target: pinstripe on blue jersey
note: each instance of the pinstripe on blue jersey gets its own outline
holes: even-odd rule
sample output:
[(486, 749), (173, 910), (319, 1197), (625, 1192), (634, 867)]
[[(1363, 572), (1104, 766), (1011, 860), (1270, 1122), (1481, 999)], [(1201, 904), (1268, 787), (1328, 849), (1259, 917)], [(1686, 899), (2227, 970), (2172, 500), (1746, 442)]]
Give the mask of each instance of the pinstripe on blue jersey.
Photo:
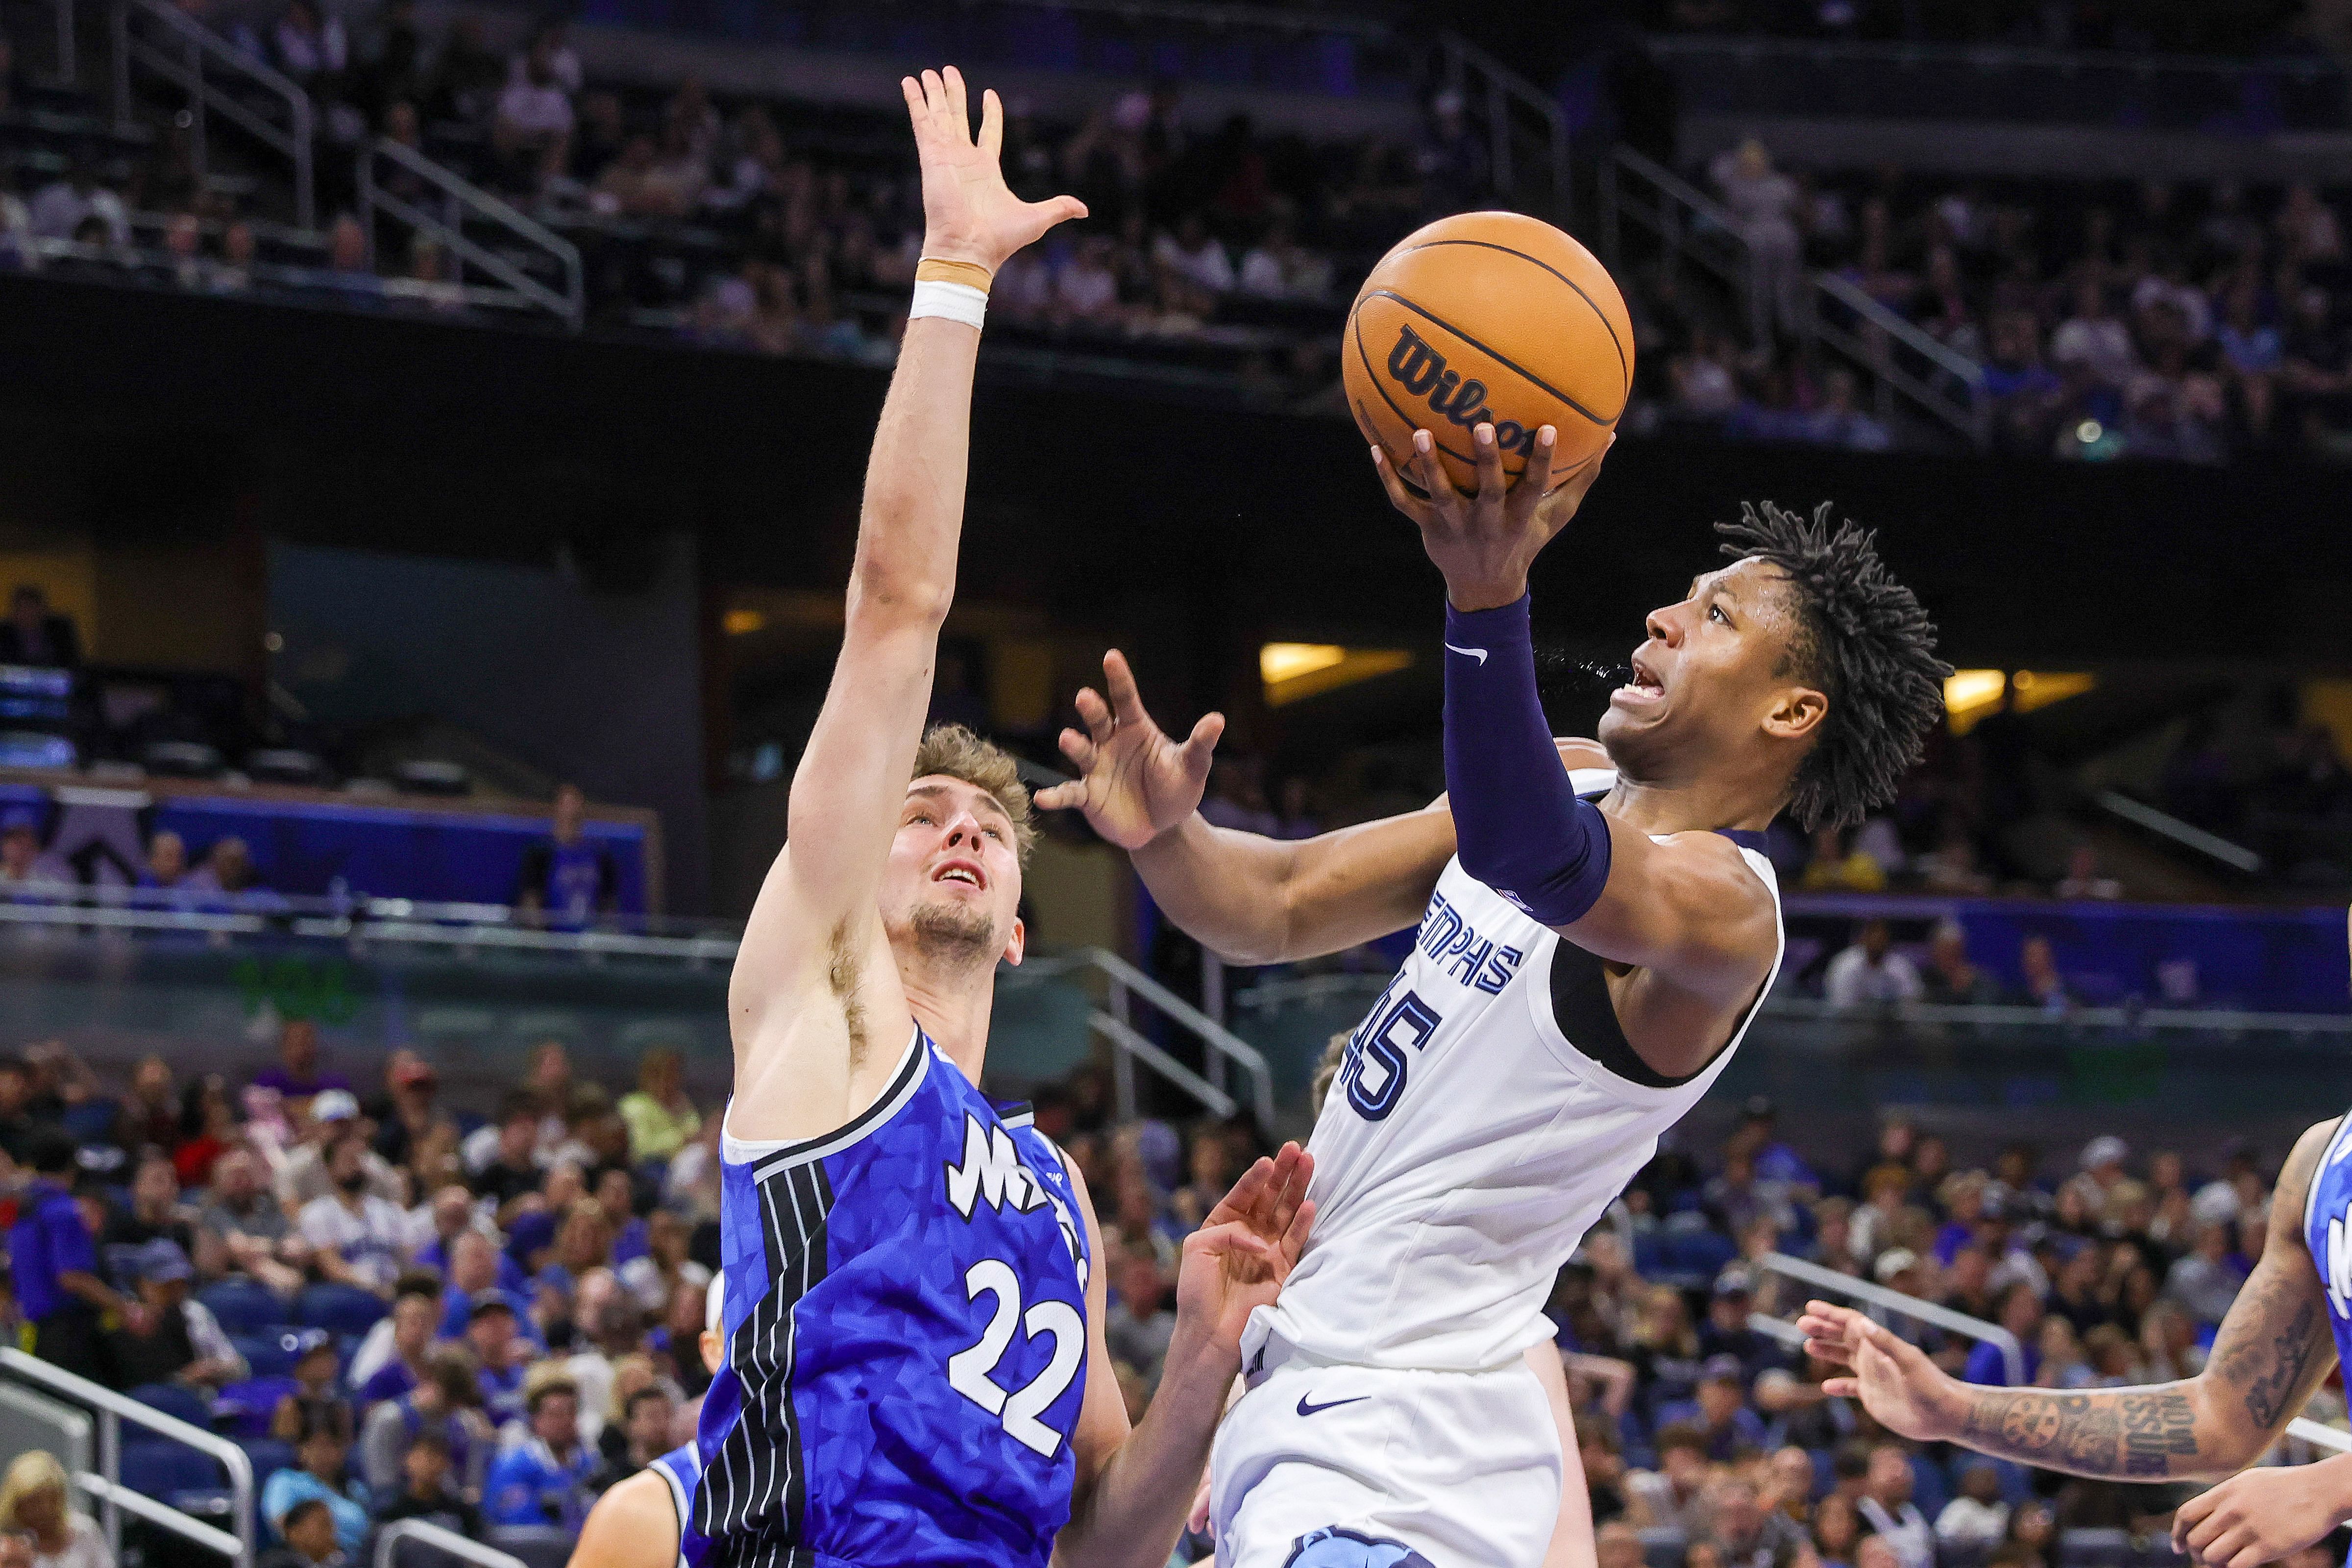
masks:
[(699, 1482), (703, 1468), (699, 1447), (691, 1442), (655, 1458), (650, 1468), (658, 1472), (668, 1485), (677, 1517), (678, 1535), (677, 1559), (679, 1568), (687, 1568), (702, 1558), (707, 1549), (708, 1542), (692, 1529), (690, 1522), (692, 1499)]
[(1086, 1245), (1073, 1189), (1057, 1153), (1021, 1112), (999, 1110), (917, 1029), (888, 1088), (866, 1111), (832, 1135), (793, 1144), (724, 1142), (720, 1192), (727, 1357), (706, 1396), (697, 1438), (705, 1468), (692, 1496), (691, 1529), (707, 1539), (689, 1568), (913, 1568), (980, 1563), (1043, 1568), (1069, 1511), (1075, 1468), (1069, 1440), (1084, 1394)]

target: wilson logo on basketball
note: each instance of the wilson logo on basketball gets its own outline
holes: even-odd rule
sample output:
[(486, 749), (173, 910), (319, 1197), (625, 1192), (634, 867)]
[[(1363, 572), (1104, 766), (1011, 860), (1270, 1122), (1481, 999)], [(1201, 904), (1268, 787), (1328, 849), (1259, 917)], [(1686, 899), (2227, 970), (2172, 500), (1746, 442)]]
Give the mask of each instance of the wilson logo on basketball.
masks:
[[(1467, 429), (1495, 417), (1486, 404), (1486, 387), (1480, 380), (1464, 380), (1458, 372), (1448, 369), (1444, 356), (1407, 326), (1401, 326), (1399, 339), (1387, 359), (1387, 372), (1410, 397), (1425, 398), (1428, 406), (1457, 426)], [(1506, 420), (1496, 424), (1496, 442), (1502, 452), (1517, 451), (1531, 443), (1533, 433), (1517, 422)]]

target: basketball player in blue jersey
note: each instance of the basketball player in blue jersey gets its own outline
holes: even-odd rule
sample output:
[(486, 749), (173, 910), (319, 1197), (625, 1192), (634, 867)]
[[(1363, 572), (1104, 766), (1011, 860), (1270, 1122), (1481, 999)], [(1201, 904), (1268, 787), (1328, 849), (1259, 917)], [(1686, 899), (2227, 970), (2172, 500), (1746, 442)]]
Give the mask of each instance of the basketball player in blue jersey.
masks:
[(926, 231), (909, 320), (869, 461), (837, 668), (791, 787), (789, 836), (757, 899), (731, 977), (729, 1004), (737, 1071), (720, 1148), (726, 1359), (705, 1398), (688, 1535), (707, 1541), (692, 1568), (1118, 1565), (1160, 1568), (1171, 1550), (1239, 1359), (1239, 1338), (1252, 1311), (1272, 1300), (1305, 1243), (1311, 1162), (1294, 1145), (1254, 1166), (1182, 1247), (1174, 1336), (1150, 1413), (1131, 1432), (1103, 1338), (1106, 1292), (1096, 1216), (1083, 1181), (1020, 1112), (980, 1094), (997, 964), (1021, 962), (1025, 936), (1017, 911), (1031, 813), (1011, 758), (959, 728), (924, 731), (939, 634), (952, 598), (965, 489), (971, 390), (987, 285), (1011, 255), (1084, 207), (1068, 196), (1032, 205), (1011, 195), (998, 168), (1003, 110), (991, 92), (974, 141), (961, 78), (952, 68), (903, 82), (919, 155)]
[[(574, 1568), (682, 1568), (702, 1553), (704, 1543), (692, 1537), (689, 1521), (692, 1499), (702, 1471), (700, 1448), (691, 1441), (656, 1458), (645, 1470), (614, 1484), (596, 1500), (584, 1523), (572, 1560)], [(697, 1342), (706, 1371), (715, 1375), (722, 1361), (720, 1328), (723, 1318), (724, 1275), (713, 1279), (708, 1294), (706, 1325)]]
[(2231, 1479), (2181, 1505), (2175, 1514), (2174, 1545), (2211, 1568), (2259, 1568), (2313, 1544), (2352, 1519), (2352, 1453), (2308, 1465), (2247, 1469), (2273, 1445), (2336, 1365), (2352, 1365), (2352, 1115), (2315, 1124), (2300, 1137), (2274, 1184), (2264, 1250), (2227, 1312), (2199, 1375), (2172, 1383), (2071, 1393), (1983, 1387), (1955, 1381), (1916, 1349), (1857, 1311), (1816, 1300), (1799, 1320), (1812, 1353), (1852, 1369), (1853, 1375), (1823, 1384), (1830, 1393), (1858, 1396), (1877, 1422), (1908, 1438), (1956, 1443), (1992, 1456), (2079, 1476), (2139, 1481)]
[[(1777, 972), (1783, 949), (1776, 879), (1759, 835), (1784, 809), (1806, 826), (1849, 824), (1890, 797), (1943, 708), (1932, 626), (1860, 529), (1762, 509), (1725, 531), (1730, 563), (1694, 579), (1682, 599), (1654, 612), (1593, 742), (1556, 742), (1538, 700), (1527, 584), (1531, 563), (1570, 521), (1598, 470), (1597, 458), (1546, 491), (1508, 486), (1492, 426), (1473, 428), (1480, 486), (1465, 498), (1438, 471), (1427, 432), (1415, 437), (1415, 496), (1375, 453), (1391, 501), (1415, 522), (1445, 584), (1444, 752), (1448, 795), (1426, 810), (1291, 844), (1215, 828), (1196, 814), (1220, 721), (1212, 714), (1180, 745), (1153, 726), (1118, 656), (1106, 658), (1109, 701), (1088, 691), (1063, 747), (1085, 775), (1039, 797), (1046, 807), (1076, 806), (1131, 858), (1168, 916), (1211, 949), (1244, 963), (1278, 963), (1345, 948), (1421, 922), (1414, 948), (1352, 1037), (1313, 1135), (1318, 1231), (1277, 1301), (1250, 1325), (1246, 1384), (1214, 1446), (1210, 1510), (1221, 1568), (1534, 1568), (1548, 1553), (1572, 1454), (1524, 1352), (1552, 1339), (1542, 1303), (1585, 1232), (1723, 1069)], [(1549, 475), (1556, 432), (1539, 429), (1528, 471)]]

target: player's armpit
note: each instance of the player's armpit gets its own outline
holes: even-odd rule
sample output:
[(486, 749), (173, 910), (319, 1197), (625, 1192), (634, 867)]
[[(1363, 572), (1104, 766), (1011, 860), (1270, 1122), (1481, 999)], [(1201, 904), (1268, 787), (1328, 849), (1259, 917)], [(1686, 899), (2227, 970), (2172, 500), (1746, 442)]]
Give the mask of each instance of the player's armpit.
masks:
[(2324, 1288), (2300, 1229), (2311, 1184), (2338, 1124), (2331, 1121), (2307, 1129), (2291, 1152), (2274, 1189), (2263, 1255), (2225, 1315), (2199, 1382), (2210, 1385), (2215, 1407), (2252, 1443), (2246, 1462), (2271, 1444), (2303, 1407), (2334, 1363), (2333, 1338)]
[(589, 1512), (568, 1568), (677, 1568), (680, 1526), (671, 1489), (659, 1472), (649, 1468), (611, 1487)]

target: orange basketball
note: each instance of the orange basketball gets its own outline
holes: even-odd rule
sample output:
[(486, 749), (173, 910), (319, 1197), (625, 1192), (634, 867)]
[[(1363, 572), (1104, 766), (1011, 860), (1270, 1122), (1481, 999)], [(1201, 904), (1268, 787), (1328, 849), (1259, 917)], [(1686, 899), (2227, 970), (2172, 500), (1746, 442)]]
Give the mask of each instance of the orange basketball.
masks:
[(1622, 296), (1604, 268), (1573, 237), (1537, 218), (1507, 212), (1480, 212), (1442, 218), (1408, 236), (1375, 266), (1351, 307), (1343, 344), (1344, 384), (1356, 421), (1367, 438), (1381, 446), (1410, 485), (1412, 430), (1428, 429), (1449, 477), (1466, 494), (1476, 489), (1472, 429), (1480, 422), (1494, 423), (1508, 475), (1522, 473), (1538, 428), (1549, 423), (1558, 431), (1548, 489), (1562, 481), (1605, 446), (1629, 396), (1634, 361), (1633, 332)]

